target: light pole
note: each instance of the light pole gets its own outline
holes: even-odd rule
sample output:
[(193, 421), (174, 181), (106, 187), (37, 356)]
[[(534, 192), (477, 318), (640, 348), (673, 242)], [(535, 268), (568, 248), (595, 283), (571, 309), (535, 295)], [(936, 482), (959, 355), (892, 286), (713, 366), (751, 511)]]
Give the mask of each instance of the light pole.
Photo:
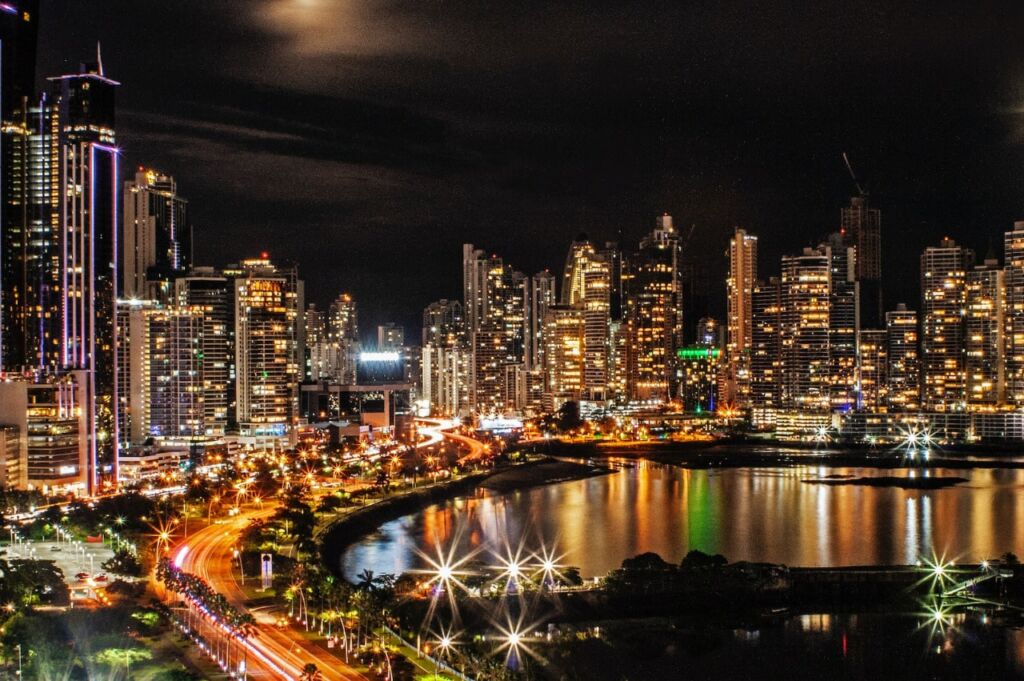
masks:
[(20, 680), (22, 675), (22, 648), (21, 644), (17, 644), (18, 660), (18, 669), (17, 674)]

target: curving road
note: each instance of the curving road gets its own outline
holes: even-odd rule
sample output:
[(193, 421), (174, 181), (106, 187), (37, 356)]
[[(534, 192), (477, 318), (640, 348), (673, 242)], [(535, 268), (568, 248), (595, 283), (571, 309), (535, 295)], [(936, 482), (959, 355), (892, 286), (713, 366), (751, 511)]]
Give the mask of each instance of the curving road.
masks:
[[(278, 628), (272, 623), (272, 619), (253, 612), (258, 622), (256, 636), (244, 642), (248, 650), (248, 677), (256, 680), (273, 679), (295, 680), (300, 678), (304, 665), (311, 663), (316, 664), (325, 681), (366, 681), (366, 677), (345, 664), (342, 660), (303, 638), (302, 633), (288, 628)], [(239, 575), (231, 551), (250, 520), (269, 517), (275, 511), (275, 504), (262, 509), (244, 512), (224, 523), (212, 525), (195, 533), (176, 547), (173, 552), (181, 569), (200, 576), (237, 608), (245, 610), (246, 596), (237, 581)]]

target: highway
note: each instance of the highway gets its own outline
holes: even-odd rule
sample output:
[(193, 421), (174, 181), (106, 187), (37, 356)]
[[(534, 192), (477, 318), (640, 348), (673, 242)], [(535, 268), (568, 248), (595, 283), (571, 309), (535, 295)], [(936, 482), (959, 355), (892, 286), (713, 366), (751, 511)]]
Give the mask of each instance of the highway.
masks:
[[(365, 681), (366, 677), (345, 664), (342, 660), (320, 647), (305, 640), (300, 632), (287, 628), (278, 628), (272, 623), (272, 619), (255, 612), (258, 634), (243, 643), (248, 649), (248, 677), (254, 679), (299, 679), (305, 664), (316, 664), (325, 681)], [(237, 581), (240, 575), (232, 553), (240, 534), (251, 520), (269, 517), (276, 510), (273, 504), (260, 509), (244, 512), (224, 523), (211, 525), (195, 533), (172, 550), (181, 569), (204, 579), (236, 608), (246, 610), (246, 596)]]

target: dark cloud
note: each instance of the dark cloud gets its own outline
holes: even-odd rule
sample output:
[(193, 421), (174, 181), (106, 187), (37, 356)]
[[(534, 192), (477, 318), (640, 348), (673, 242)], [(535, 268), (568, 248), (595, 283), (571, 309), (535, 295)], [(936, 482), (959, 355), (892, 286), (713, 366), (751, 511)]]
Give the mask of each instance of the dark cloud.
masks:
[(200, 257), (218, 264), (265, 248), (300, 263), (312, 299), (325, 301), (344, 288), (362, 299), (368, 320), (415, 321), (418, 310), (431, 299), (458, 294), (459, 245), (468, 239), (503, 255), (526, 271), (559, 266), (570, 237), (582, 229), (597, 237), (637, 238), (663, 209), (696, 226), (691, 247), (721, 269), (726, 236), (737, 222), (762, 235), (762, 272), (775, 273), (778, 258), (831, 230), (852, 187), (839, 156), (848, 150), (884, 211), (886, 284), (891, 302), (916, 296), (916, 256), (922, 246), (949, 232), (984, 252), (1013, 218), (1023, 214), (1021, 46), (1005, 28), (1022, 24), (1019, 3), (885, 2), (788, 3), (768, 2), (455, 2), (436, 0), (179, 0), (159, 3), (124, 0), (43, 0), (41, 71), (51, 74), (89, 56), (100, 39), (109, 73), (121, 80), (119, 133), (130, 162), (151, 164), (173, 173), (192, 201)]

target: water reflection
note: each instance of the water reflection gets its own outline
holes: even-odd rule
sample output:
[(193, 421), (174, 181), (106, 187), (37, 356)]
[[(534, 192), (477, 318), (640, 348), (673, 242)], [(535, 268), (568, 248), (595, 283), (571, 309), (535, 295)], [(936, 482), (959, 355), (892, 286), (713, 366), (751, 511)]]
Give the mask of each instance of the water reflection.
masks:
[[(603, 574), (629, 556), (650, 550), (676, 562), (692, 548), (734, 559), (812, 566), (875, 564), (909, 564), (933, 553), (963, 560), (978, 560), (1019, 549), (1024, 531), (1024, 471), (1013, 469), (943, 470), (920, 471), (814, 467), (689, 470), (640, 462), (615, 474), (500, 495), (484, 494), (437, 505), (390, 523), (351, 548), (341, 559), (345, 574), (354, 575), (366, 568), (379, 572), (399, 573), (423, 565), (415, 550), (432, 551), (435, 544), (458, 544), (458, 554), (480, 548), (500, 554), (505, 545), (524, 541), (531, 552), (556, 541), (566, 564), (579, 566), (585, 576)], [(826, 475), (868, 476), (912, 474), (964, 477), (969, 482), (950, 488), (928, 491), (866, 486), (808, 484), (805, 480)]]

